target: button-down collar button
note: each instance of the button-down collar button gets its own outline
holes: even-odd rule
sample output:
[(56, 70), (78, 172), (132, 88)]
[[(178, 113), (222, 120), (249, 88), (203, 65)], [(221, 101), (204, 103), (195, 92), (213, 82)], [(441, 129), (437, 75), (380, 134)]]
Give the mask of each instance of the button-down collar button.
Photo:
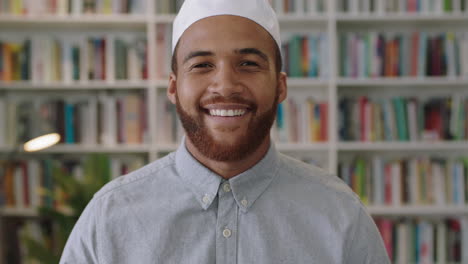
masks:
[(232, 233), (230, 229), (226, 228), (223, 230), (223, 235), (225, 238), (229, 238), (230, 237)]
[(203, 203), (208, 204), (211, 200), (209, 196), (210, 195), (205, 194), (207, 195), (204, 195), (202, 199)]
[(230, 184), (229, 183), (225, 183), (223, 186), (223, 190), (226, 192), (230, 192), (231, 190)]
[(247, 207), (248, 203), (249, 202), (245, 199), (241, 200), (241, 202), (242, 206)]

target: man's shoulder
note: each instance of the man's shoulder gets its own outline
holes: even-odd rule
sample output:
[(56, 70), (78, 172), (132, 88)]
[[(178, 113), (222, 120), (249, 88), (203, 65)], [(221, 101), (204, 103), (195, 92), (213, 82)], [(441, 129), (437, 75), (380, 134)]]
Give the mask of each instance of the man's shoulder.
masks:
[(125, 175), (120, 176), (111, 181), (102, 187), (99, 191), (95, 193), (94, 198), (99, 199), (99, 198), (123, 188), (139, 188), (140, 186), (144, 186), (151, 181), (158, 180), (162, 177), (166, 176), (170, 173), (166, 170), (171, 170), (174, 166), (174, 153), (171, 153), (166, 156), (162, 158), (152, 162), (140, 168)]
[(360, 199), (345, 182), (335, 175), (330, 173), (319, 167), (311, 164), (306, 163), (297, 159), (281, 154), (281, 165), (279, 168), (279, 173), (285, 177), (279, 177), (288, 182), (293, 182), (297, 185), (303, 187), (304, 191), (314, 190), (314, 195), (321, 195), (321, 198), (331, 197), (331, 196), (335, 197), (360, 203)]

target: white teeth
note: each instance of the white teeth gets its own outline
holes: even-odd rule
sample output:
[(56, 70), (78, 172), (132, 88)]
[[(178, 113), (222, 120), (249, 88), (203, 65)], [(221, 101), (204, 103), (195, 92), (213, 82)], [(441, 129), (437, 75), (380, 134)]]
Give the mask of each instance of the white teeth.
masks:
[(245, 114), (246, 110), (235, 110), (229, 109), (231, 110), (217, 109), (211, 109), (213, 110), (209, 110), (210, 115), (215, 116), (231, 117), (234, 116), (241, 116)]

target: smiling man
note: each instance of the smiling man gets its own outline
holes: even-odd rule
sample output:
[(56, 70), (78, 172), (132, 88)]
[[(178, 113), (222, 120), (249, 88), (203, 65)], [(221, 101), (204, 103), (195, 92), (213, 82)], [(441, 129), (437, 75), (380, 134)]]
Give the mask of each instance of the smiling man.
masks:
[(110, 182), (96, 194), (79, 219), (67, 243), (60, 263), (239, 263), (274, 264), (327, 263), (374, 264), (389, 263), (381, 238), (372, 220), (357, 197), (343, 182), (319, 169), (278, 153), (270, 137), (270, 129), (274, 121), (277, 107), (287, 96), (286, 75), (281, 71), (280, 39), (278, 21), (267, 0), (186, 0), (174, 22), (172, 71), (167, 92), (169, 98), (176, 106), (187, 135), (177, 151), (136, 171)]

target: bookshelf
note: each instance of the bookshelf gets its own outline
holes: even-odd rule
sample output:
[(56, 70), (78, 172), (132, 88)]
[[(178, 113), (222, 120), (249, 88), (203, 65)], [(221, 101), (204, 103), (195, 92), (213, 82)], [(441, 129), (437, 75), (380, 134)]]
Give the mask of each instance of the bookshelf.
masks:
[[(320, 0), (289, 1), (291, 6), (285, 6), (284, 0), (271, 0), (272, 4), (277, 9), (284, 42), (295, 35), (326, 36), (328, 49), (323, 52), (324, 60), (319, 65), (326, 75), (317, 77), (292, 77), (288, 79), (289, 95), (310, 97), (327, 103), (327, 140), (290, 142), (278, 140), (277, 146), (280, 151), (317, 164), (333, 174), (339, 174), (339, 166), (342, 162), (360, 156), (380, 155), (385, 158), (414, 157), (420, 156), (433, 157), (445, 156), (453, 158), (468, 157), (468, 137), (456, 141), (450, 140), (428, 141), (421, 140), (405, 141), (342, 141), (339, 134), (340, 118), (339, 104), (343, 97), (367, 96), (371, 98), (416, 97), (422, 100), (431, 97), (451, 97), (455, 95), (468, 99), (468, 58), (465, 57), (458, 74), (451, 76), (399, 76), (345, 77), (341, 75), (342, 57), (340, 53), (340, 37), (346, 33), (385, 32), (406, 33), (427, 31), (435, 34), (450, 31), (457, 32), (463, 36), (460, 46), (466, 46), (464, 56), (468, 56), (468, 4), (466, 0), (434, 0), (430, 1), (410, 0), (334, 0), (330, 1)], [(167, 117), (164, 100), (167, 83), (170, 44), (167, 40), (175, 10), (182, 1), (156, 0), (139, 0), (135, 12), (105, 12), (96, 6), (85, 12), (80, 4), (105, 1), (76, 0), (72, 6), (57, 8), (51, 11), (38, 10), (24, 14), (6, 8), (5, 3), (24, 2), (16, 0), (8, 0), (0, 3), (0, 41), (33, 36), (35, 32), (46, 33), (58, 38), (74, 34), (83, 39), (93, 36), (113, 37), (106, 44), (121, 36), (125, 40), (133, 36), (142, 36), (146, 41), (146, 78), (116, 79), (116, 70), (112, 68), (119, 56), (114, 53), (111, 46), (107, 46), (105, 71), (106, 79), (92, 80), (82, 76), (77, 80), (65, 80), (44, 81), (34, 77), (24, 80), (0, 81), (0, 106), (2, 98), (26, 98), (55, 95), (67, 98), (77, 95), (96, 97), (100, 95), (144, 94), (146, 114), (146, 139), (136, 144), (114, 143), (104, 144), (97, 137), (97, 144), (62, 144), (44, 151), (43, 155), (78, 156), (95, 152), (104, 152), (113, 155), (138, 155), (150, 162), (176, 149), (181, 134), (179, 125), (170, 119), (164, 123), (158, 118)], [(369, 205), (369, 212), (376, 217), (388, 217), (393, 219), (426, 217), (458, 218), (468, 222), (468, 205), (461, 206), (411, 205), (392, 206), (384, 205)], [(4, 217), (35, 217), (35, 210), (11, 209), (0, 209), (0, 220)], [(468, 262), (468, 230), (464, 228), (462, 253), (464, 262)], [(0, 140), (0, 158), (6, 157), (14, 148)], [(26, 157), (40, 157), (42, 153), (30, 154), (20, 152), (18, 155)], [(0, 264), (5, 263), (2, 250), (0, 250)], [(445, 2), (453, 3), (452, 7), (444, 6)], [(165, 131), (166, 127), (171, 127), (171, 131)], [(418, 2), (422, 11), (418, 11)]]

